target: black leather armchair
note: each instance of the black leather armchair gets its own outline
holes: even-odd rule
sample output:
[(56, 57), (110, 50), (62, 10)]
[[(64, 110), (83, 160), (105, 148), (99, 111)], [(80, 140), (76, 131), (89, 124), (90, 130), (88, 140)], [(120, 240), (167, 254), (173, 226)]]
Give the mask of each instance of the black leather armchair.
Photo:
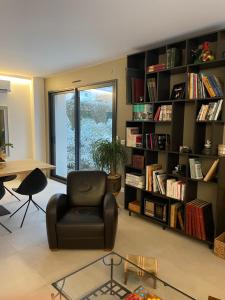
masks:
[(99, 248), (106, 249), (112, 249), (114, 245), (117, 228), (118, 214), (117, 204), (114, 196), (110, 193), (106, 193), (106, 185), (107, 177), (106, 173), (99, 171), (75, 171), (68, 174), (67, 181), (67, 194), (55, 194), (49, 201), (46, 212), (46, 220), (49, 249), (69, 249), (73, 248), (84, 249), (90, 248), (95, 249)]

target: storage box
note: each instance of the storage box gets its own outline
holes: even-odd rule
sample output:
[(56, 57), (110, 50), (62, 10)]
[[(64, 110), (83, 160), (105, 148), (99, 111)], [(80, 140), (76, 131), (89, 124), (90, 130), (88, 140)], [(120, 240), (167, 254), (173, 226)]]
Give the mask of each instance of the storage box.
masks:
[(225, 259), (225, 232), (222, 233), (222, 234), (215, 238), (214, 245), (214, 253), (221, 258)]
[(140, 213), (140, 202), (136, 200), (137, 201), (130, 202), (128, 206), (128, 209), (133, 212)]
[(132, 166), (135, 168), (140, 169), (144, 169), (144, 156), (142, 155), (133, 155), (132, 158)]

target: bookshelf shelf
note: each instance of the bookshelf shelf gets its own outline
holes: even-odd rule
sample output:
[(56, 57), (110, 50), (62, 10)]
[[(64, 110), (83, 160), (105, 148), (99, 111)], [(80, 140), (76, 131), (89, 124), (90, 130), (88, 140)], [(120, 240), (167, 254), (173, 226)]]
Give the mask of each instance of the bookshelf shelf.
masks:
[[(225, 157), (218, 157), (218, 145), (223, 143), (225, 115), (225, 104), (221, 101), (225, 92), (225, 59), (224, 55), (225, 47), (225, 30), (223, 30), (189, 38), (173, 43), (165, 44), (159, 47), (127, 56), (127, 104), (133, 105), (136, 114), (141, 103), (143, 107), (151, 107), (151, 114), (149, 119), (135, 119), (126, 121), (126, 128), (137, 128), (140, 141), (137, 146), (127, 147), (132, 155), (138, 155), (143, 157), (144, 165), (160, 164), (166, 175), (166, 180), (171, 179), (171, 182), (177, 181), (186, 184), (186, 192), (183, 201), (178, 200), (161, 193), (150, 191), (146, 188), (138, 188), (125, 183), (125, 208), (128, 209), (129, 203), (138, 200), (141, 204), (141, 212), (136, 214), (146, 219), (185, 236), (198, 240), (211, 246), (215, 237), (225, 231), (225, 219), (222, 212), (225, 211)], [(211, 203), (214, 221), (213, 238), (196, 238), (196, 231), (191, 234), (186, 232), (188, 219), (186, 214), (189, 203), (197, 198)], [(201, 163), (204, 168), (204, 175), (208, 172), (214, 162), (219, 159), (216, 177), (208, 181), (191, 179), (189, 161), (192, 157)], [(145, 215), (145, 199), (155, 202), (159, 201), (167, 205), (167, 223)], [(207, 41), (215, 57), (215, 61), (194, 63), (192, 49), (197, 49), (199, 45)], [(175, 228), (171, 227), (172, 209), (176, 203), (181, 203), (180, 210), (184, 225), (184, 230), (181, 229), (181, 221)], [(201, 74), (195, 77), (202, 79), (202, 85), (201, 92), (190, 93), (190, 74)], [(203, 105), (215, 109), (211, 114), (210, 121), (208, 116), (197, 121), (198, 114)], [(146, 168), (138, 169), (129, 164), (125, 168), (125, 172), (147, 176)], [(158, 120), (157, 109), (166, 109), (166, 105), (170, 111), (165, 112), (166, 118), (172, 120), (166, 121)], [(207, 155), (202, 153), (206, 140), (211, 140), (212, 154)], [(182, 97), (174, 97), (174, 87), (183, 84)], [(178, 164), (186, 167), (182, 175), (171, 173)], [(204, 75), (214, 89), (214, 94), (209, 92), (203, 80)], [(137, 85), (143, 84), (139, 91), (140, 95), (134, 91), (133, 79), (138, 79)], [(188, 146), (192, 152), (179, 152), (180, 146)], [(166, 140), (166, 145), (158, 147), (159, 139)], [(217, 78), (220, 84), (219, 89), (215, 84)], [(137, 101), (139, 95), (141, 102)], [(128, 139), (126, 130), (126, 140)], [(175, 56), (177, 52), (179, 57)], [(206, 89), (204, 94), (202, 90)]]

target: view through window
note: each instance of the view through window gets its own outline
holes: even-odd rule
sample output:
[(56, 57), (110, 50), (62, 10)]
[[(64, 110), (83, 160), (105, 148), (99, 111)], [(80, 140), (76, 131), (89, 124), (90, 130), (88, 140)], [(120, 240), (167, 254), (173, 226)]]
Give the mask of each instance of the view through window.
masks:
[(50, 112), (51, 130), (50, 134), (51, 138), (51, 162), (56, 165), (56, 169), (53, 175), (58, 177), (65, 178), (70, 171), (75, 170), (87, 170), (96, 169), (92, 158), (91, 149), (94, 142), (100, 139), (112, 140), (115, 127), (114, 121), (115, 101), (115, 82), (104, 84), (100, 84), (93, 86), (79, 89), (76, 91), (60, 92), (54, 93), (50, 95)]

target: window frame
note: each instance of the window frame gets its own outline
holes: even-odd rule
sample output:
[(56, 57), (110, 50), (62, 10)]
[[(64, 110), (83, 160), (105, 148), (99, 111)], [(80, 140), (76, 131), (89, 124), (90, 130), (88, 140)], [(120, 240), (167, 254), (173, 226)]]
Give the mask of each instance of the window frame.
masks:
[[(94, 83), (80, 86), (76, 88), (67, 89), (63, 90), (52, 91), (48, 92), (49, 116), (49, 156), (51, 164), (55, 165), (56, 152), (55, 145), (55, 127), (54, 116), (55, 112), (54, 101), (54, 95), (61, 94), (70, 92), (74, 93), (74, 110), (75, 115), (74, 119), (75, 137), (74, 135), (75, 143), (75, 170), (79, 170), (80, 150), (80, 91), (83, 91), (96, 88), (103, 88), (108, 86), (112, 86), (113, 91), (112, 98), (112, 139), (114, 140), (116, 139), (117, 125), (117, 79), (112, 80)], [(66, 178), (56, 174), (55, 170), (51, 170), (50, 174), (50, 178), (58, 181), (64, 183), (66, 182)]]

